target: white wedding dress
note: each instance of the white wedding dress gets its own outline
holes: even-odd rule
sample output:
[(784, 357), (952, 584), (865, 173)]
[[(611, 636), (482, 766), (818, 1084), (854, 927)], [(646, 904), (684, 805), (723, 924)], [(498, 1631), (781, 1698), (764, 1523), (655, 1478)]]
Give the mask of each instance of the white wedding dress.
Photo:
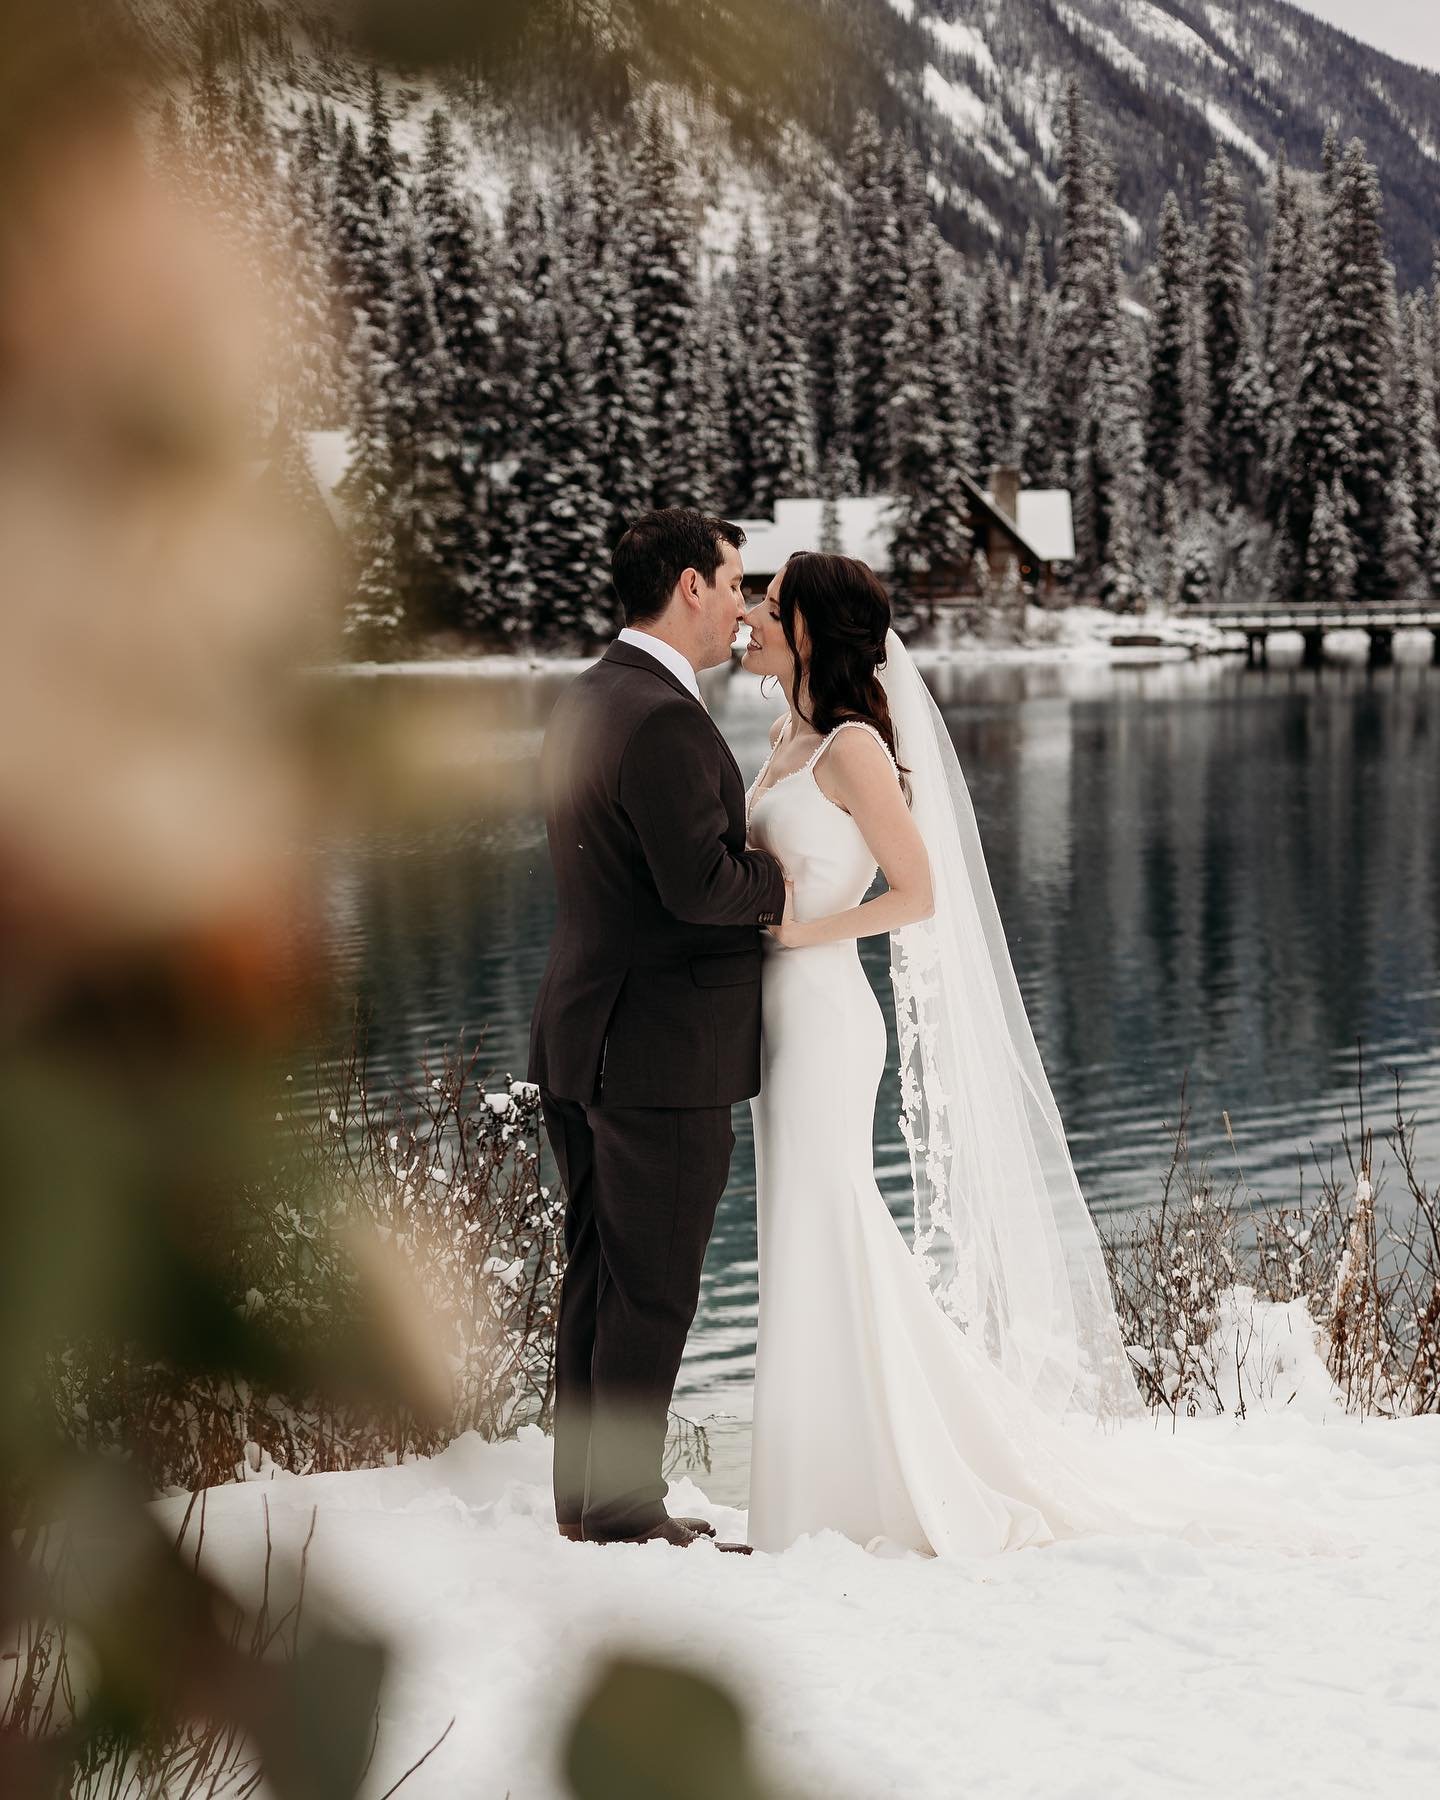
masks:
[[(1298, 1525), (1293, 1511), (1227, 1460), (1140, 1430), (1110, 1435), (1071, 1404), (1046, 1409), (1044, 1382), (1024, 1378), (1024, 1363), (1001, 1352), (1032, 1337), (1041, 1286), (1018, 1290), (1000, 1335), (961, 1328), (932, 1284), (936, 1266), (906, 1242), (875, 1182), (871, 1126), (888, 1043), (884, 1020), (853, 941), (787, 950), (766, 936), (762, 991), (762, 1088), (752, 1104), (758, 1207), (759, 1296), (749, 1513), (749, 1540), (758, 1550), (781, 1551), (803, 1534), (833, 1529), (859, 1544), (939, 1555), (988, 1554), (1098, 1531), (1155, 1531), (1209, 1541), (1217, 1537), (1297, 1548), (1332, 1548), (1329, 1540)], [(876, 862), (853, 818), (826, 796), (814, 779), (833, 732), (800, 770), (767, 784), (768, 762), (747, 796), (750, 841), (775, 853), (794, 884), (796, 917), (812, 920), (860, 904), (877, 874)], [(1008, 1259), (1034, 1273), (1045, 1264), (1038, 1238), (1013, 1246)], [(1002, 1146), (1023, 1139), (1029, 1166), (1038, 1161), (1031, 1137), (1018, 1126), (993, 1134)], [(1054, 1303), (1074, 1328), (1084, 1309), (1065, 1289)], [(1095, 1363), (1097, 1334), (1081, 1323), (1073, 1338)], [(1119, 1345), (1108, 1285), (1100, 1302)], [(982, 1204), (974, 1206), (993, 1242), (997, 1228)], [(1144, 1416), (1131, 1382), (1127, 1411)], [(926, 1160), (911, 1144), (918, 1185)], [(981, 1063), (966, 1064), (971, 1085), (979, 1084)], [(984, 986), (982, 964), (974, 964), (973, 987)], [(990, 1126), (970, 1133), (984, 1145)]]
[[(1105, 1513), (1098, 1504), (1074, 1515), (1044, 1479), (1044, 1458), (1011, 1436), (994, 1377), (979, 1369), (966, 1339), (936, 1302), (873, 1177), (872, 1122), (888, 1044), (884, 1020), (853, 940), (798, 950), (782, 949), (768, 936), (762, 988), (762, 1089), (753, 1103), (760, 1272), (749, 1526), (756, 1548), (778, 1551), (803, 1533), (831, 1527), (863, 1545), (877, 1539), (935, 1554), (1014, 1548), (1100, 1524)], [(802, 769), (752, 796), (749, 840), (775, 854), (795, 884), (795, 915), (805, 921), (859, 905), (876, 877), (876, 864), (854, 819), (825, 796), (814, 777), (828, 737)]]

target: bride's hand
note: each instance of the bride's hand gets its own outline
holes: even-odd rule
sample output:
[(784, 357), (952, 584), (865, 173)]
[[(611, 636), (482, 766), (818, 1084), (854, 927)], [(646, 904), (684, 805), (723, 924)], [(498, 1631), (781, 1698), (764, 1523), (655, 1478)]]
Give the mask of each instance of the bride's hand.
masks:
[(809, 941), (809, 926), (797, 920), (794, 915), (794, 883), (787, 878), (785, 882), (785, 899), (782, 919), (778, 925), (767, 928), (770, 934), (783, 948), (803, 948)]

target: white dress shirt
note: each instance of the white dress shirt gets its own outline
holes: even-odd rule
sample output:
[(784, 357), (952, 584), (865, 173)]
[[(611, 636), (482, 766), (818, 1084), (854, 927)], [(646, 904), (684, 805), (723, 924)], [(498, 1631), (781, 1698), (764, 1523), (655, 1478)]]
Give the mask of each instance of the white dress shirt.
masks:
[(642, 650), (659, 662), (683, 684), (703, 706), (703, 701), (694, 667), (682, 653), (666, 642), (646, 632), (625, 626), (619, 633), (618, 641)]

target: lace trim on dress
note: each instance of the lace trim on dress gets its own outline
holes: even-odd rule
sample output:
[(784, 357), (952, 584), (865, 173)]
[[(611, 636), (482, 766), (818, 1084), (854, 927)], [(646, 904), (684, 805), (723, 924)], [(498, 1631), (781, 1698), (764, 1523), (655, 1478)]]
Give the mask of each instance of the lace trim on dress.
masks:
[(762, 784), (772, 765), (781, 743), (787, 734), (782, 730), (772, 742), (762, 767), (746, 792), (746, 821), (748, 825), (753, 804), (760, 797)]
[[(774, 743), (761, 769), (746, 794), (746, 820), (748, 825), (754, 804), (765, 794), (773, 791), (785, 783), (807, 774), (812, 775), (819, 760), (839, 732), (849, 728), (863, 729), (874, 737), (884, 751), (898, 778), (899, 772), (895, 759), (878, 728), (867, 720), (850, 719), (842, 721), (823, 737), (803, 766), (764, 786), (765, 778), (782, 743), (786, 741), (784, 732)], [(832, 805), (836, 805), (817, 783), (817, 791)]]
[(856, 728), (866, 731), (878, 742), (898, 776), (898, 768), (895, 758), (878, 727), (868, 720), (856, 719), (848, 719), (840, 722), (822, 741), (806, 765), (807, 769), (813, 767), (821, 755), (838, 733), (849, 728)]

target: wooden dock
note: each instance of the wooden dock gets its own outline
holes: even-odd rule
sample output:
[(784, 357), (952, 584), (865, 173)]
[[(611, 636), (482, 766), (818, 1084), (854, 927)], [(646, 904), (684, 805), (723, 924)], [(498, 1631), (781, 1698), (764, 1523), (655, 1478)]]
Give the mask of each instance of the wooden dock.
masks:
[(1440, 666), (1440, 605), (1402, 605), (1382, 603), (1350, 603), (1341, 605), (1277, 606), (1268, 605), (1243, 608), (1221, 605), (1198, 605), (1184, 608), (1183, 613), (1245, 635), (1248, 664), (1262, 667), (1267, 661), (1267, 637), (1277, 631), (1299, 632), (1304, 642), (1303, 664), (1317, 668), (1322, 662), (1325, 633), (1343, 629), (1362, 629), (1367, 633), (1369, 666), (1386, 667), (1393, 661), (1394, 632), (1404, 629), (1428, 629), (1432, 635), (1432, 662)]

